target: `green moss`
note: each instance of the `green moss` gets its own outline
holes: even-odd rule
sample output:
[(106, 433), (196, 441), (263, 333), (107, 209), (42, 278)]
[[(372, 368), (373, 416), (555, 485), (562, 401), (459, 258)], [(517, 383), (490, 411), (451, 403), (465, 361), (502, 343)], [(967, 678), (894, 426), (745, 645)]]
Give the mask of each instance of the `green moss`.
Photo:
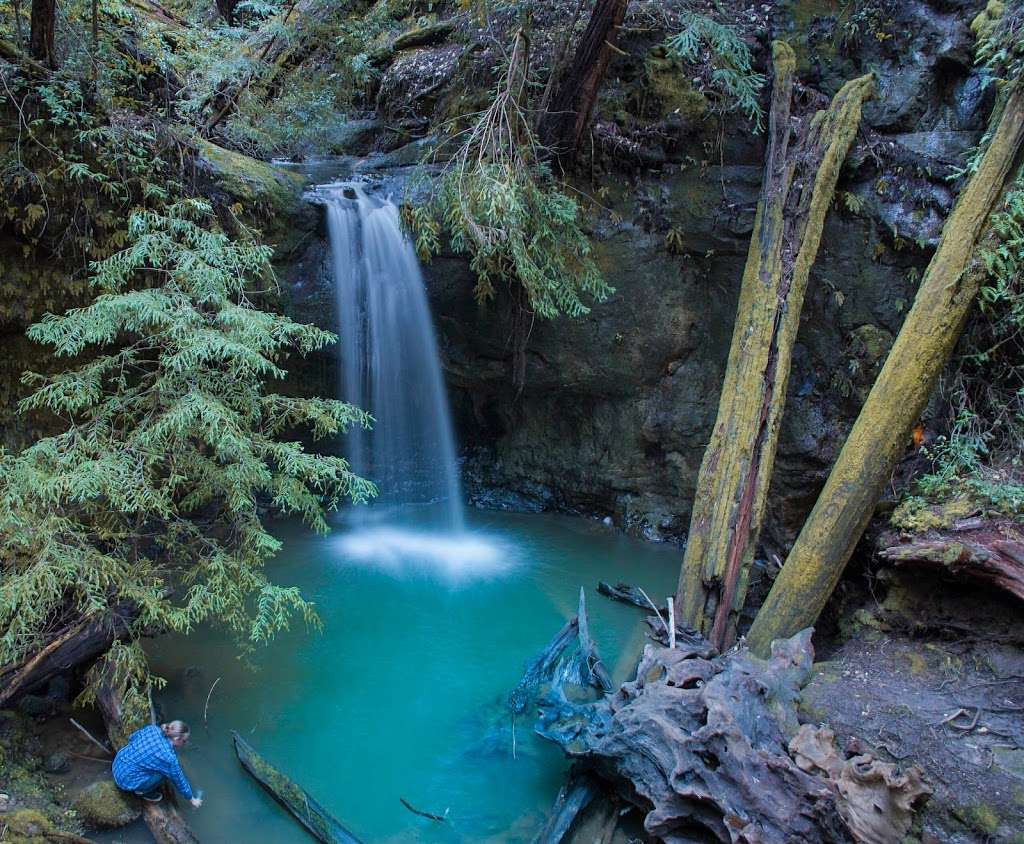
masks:
[(700, 120), (708, 113), (709, 104), (703, 94), (693, 88), (678, 59), (658, 54), (663, 50), (651, 51), (645, 59), (644, 64), (647, 87), (660, 104), (660, 116), (665, 117), (671, 114), (678, 114), (684, 121), (693, 122)]
[(4, 840), (15, 842), (47, 842), (51, 840), (48, 834), (53, 831), (53, 825), (49, 818), (41, 812), (34, 809), (22, 809), (2, 815), (0, 819), (7, 828)]
[(100, 827), (114, 828), (123, 826), (137, 819), (141, 814), (141, 809), (138, 801), (120, 790), (111, 780), (101, 780), (86, 787), (74, 800), (73, 807), (84, 821)]
[(1005, 8), (1005, 3), (1000, 0), (989, 0), (987, 7), (973, 19), (971, 25), (971, 29), (975, 36), (979, 41), (984, 40), (990, 37), (994, 31), (997, 23)]
[(949, 529), (958, 520), (965, 518), (977, 510), (977, 503), (968, 497), (958, 497), (932, 505), (920, 497), (910, 497), (898, 506), (891, 517), (891, 524), (899, 530), (915, 533), (922, 533), (931, 530)]
[(265, 214), (273, 212), (287, 212), (294, 208), (304, 184), (303, 178), (297, 174), (285, 171), (240, 153), (225, 149), (202, 139), (195, 139), (200, 161), (206, 164), (215, 182), (234, 199), (243, 204), (245, 211)]
[(990, 806), (985, 804), (979, 804), (974, 806), (962, 807), (956, 811), (957, 816), (973, 829), (985, 835), (993, 836), (997, 833), (1000, 822), (999, 814)]
[(916, 652), (907, 652), (900, 655), (908, 663), (908, 667), (912, 676), (919, 677), (923, 675), (927, 672), (929, 664), (927, 659), (923, 654)]

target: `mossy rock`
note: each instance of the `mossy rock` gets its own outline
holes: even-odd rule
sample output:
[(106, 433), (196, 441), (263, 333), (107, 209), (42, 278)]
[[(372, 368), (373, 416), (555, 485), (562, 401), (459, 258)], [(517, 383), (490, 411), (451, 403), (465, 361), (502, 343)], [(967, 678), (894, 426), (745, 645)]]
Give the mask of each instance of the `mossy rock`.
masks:
[(128, 795), (117, 787), (112, 780), (103, 780), (92, 784), (85, 788), (73, 801), (73, 807), (85, 822), (95, 826), (111, 828), (122, 827), (141, 817), (141, 807), (138, 800)]
[(441, 21), (417, 27), (396, 37), (392, 44), (392, 50), (396, 52), (402, 50), (435, 44), (443, 41), (454, 31), (454, 21)]
[(40, 811), (26, 808), (0, 815), (0, 827), (7, 827), (3, 841), (30, 842), (48, 842), (52, 840), (49, 835), (53, 830), (53, 826), (49, 818)]

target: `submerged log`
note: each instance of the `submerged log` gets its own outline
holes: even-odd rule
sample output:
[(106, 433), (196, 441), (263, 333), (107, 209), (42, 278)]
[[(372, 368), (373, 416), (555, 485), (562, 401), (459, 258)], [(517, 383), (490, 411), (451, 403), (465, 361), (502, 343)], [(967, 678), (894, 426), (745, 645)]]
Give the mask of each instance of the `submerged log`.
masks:
[[(157, 803), (142, 801), (143, 818), (157, 844), (199, 844), (199, 840), (191, 830), (187, 823), (170, 801), (166, 799)], [(96, 702), (104, 720), (111, 744), (116, 748), (123, 747), (132, 729), (131, 725), (125, 723), (123, 707), (123, 691), (115, 678), (112, 665), (108, 663), (102, 678), (96, 690)]]
[(326, 844), (362, 844), (359, 840), (301, 788), (274, 768), (255, 752), (237, 733), (233, 731), (232, 736), (235, 750), (241, 765), (317, 839)]
[(826, 110), (798, 117), (791, 115), (796, 59), (791, 47), (778, 40), (773, 44), (774, 82), (769, 122), (769, 143), (761, 194), (747, 257), (729, 355), (715, 426), (702, 460), (684, 560), (677, 591), (676, 612), (682, 622), (701, 631), (720, 651), (732, 644), (737, 620), (745, 599), (750, 569), (763, 525), (794, 347), (810, 271), (817, 255), (826, 216), (844, 160), (860, 124), (862, 106), (875, 90), (871, 74), (846, 82)]
[(543, 829), (534, 840), (534, 844), (561, 844), (572, 830), (577, 818), (591, 804), (601, 791), (599, 780), (591, 774), (572, 771), (560, 790), (549, 818)]
[(591, 685), (603, 693), (611, 692), (612, 688), (611, 678), (599, 656), (596, 644), (590, 636), (585, 601), (585, 593), (582, 585), (579, 590), (578, 623), (578, 635), (580, 646), (581, 678), (583, 685)]
[(931, 531), (905, 540), (898, 534), (889, 531), (880, 537), (879, 543), (882, 548), (879, 554), (882, 558), (899, 566), (910, 565), (932, 569), (959, 581), (971, 582), (998, 588), (1024, 602), (1024, 544), (1018, 527), (1008, 523), (973, 520), (969, 527), (955, 527), (949, 531)]
[(984, 263), (976, 256), (977, 244), (987, 230), (990, 216), (1017, 172), (1024, 140), (1024, 89), (1019, 79), (1009, 86), (1006, 104), (977, 170), (961, 193), (944, 226), (940, 242), (926, 270), (910, 310), (813, 509), (748, 633), (747, 641), (757, 653), (767, 653), (770, 642), (816, 622), (861, 537), (927, 403), (955, 347), (985, 276)]

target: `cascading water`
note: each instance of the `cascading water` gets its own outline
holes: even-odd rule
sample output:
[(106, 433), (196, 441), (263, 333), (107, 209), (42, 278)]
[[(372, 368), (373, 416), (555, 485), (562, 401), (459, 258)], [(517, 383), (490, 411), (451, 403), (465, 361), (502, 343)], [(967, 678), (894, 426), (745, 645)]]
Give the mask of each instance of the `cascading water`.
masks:
[(376, 421), (371, 431), (351, 430), (346, 437), (347, 456), (355, 472), (377, 483), (380, 502), (389, 505), (444, 501), (444, 528), (459, 533), (463, 527), (463, 510), (453, 434), (436, 342), (419, 264), (413, 246), (402, 230), (398, 207), (391, 201), (369, 195), (359, 184), (321, 185), (317, 191), (326, 204), (338, 306), (343, 398), (372, 414)]

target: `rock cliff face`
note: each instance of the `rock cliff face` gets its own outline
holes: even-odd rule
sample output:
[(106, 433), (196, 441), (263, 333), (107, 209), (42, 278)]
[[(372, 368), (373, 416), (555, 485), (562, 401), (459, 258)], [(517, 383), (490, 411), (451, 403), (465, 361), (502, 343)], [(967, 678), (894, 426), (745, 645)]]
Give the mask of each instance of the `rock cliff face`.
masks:
[[(687, 529), (697, 471), (715, 415), (762, 171), (762, 141), (740, 119), (707, 120), (697, 94), (659, 48), (664, 32), (626, 37), (625, 54), (614, 62), (595, 118), (597, 140), (658, 125), (660, 133), (646, 135), (643, 162), (624, 165), (611, 154), (596, 154), (590, 178), (576, 186), (594, 199), (589, 225), (599, 263), (617, 292), (579, 320), (535, 321), (529, 338), (525, 390), (517, 396), (510, 377), (512, 304), (505, 290), (483, 309), (472, 300), (473, 276), (464, 257), (443, 253), (425, 268), (465, 464), (466, 487), (474, 501), (487, 506), (567, 509), (611, 518), (629, 531), (655, 539), (680, 538)], [(812, 276), (798, 340), (773, 484), (765, 544), (769, 551), (785, 548), (807, 513), (910, 303), (953, 196), (948, 178), (983, 130), (993, 96), (982, 73), (973, 68), (970, 20), (983, 4), (948, 0), (897, 4), (881, 0), (848, 4), (799, 1), (752, 7), (731, 3), (753, 28), (762, 60), (772, 37), (787, 38), (798, 50), (803, 97), (824, 102), (845, 80), (874, 68), (881, 96), (865, 111), (865, 125), (848, 161)], [(308, 317), (330, 313), (328, 280), (311, 281), (325, 248), (313, 244), (290, 276), (305, 279), (295, 302)], [(416, 80), (392, 79), (402, 68), (389, 69), (390, 110), (411, 114), (423, 101)], [(433, 82), (427, 111), (449, 109), (453, 97)], [(328, 362), (316, 374), (327, 387), (334, 379)]]

